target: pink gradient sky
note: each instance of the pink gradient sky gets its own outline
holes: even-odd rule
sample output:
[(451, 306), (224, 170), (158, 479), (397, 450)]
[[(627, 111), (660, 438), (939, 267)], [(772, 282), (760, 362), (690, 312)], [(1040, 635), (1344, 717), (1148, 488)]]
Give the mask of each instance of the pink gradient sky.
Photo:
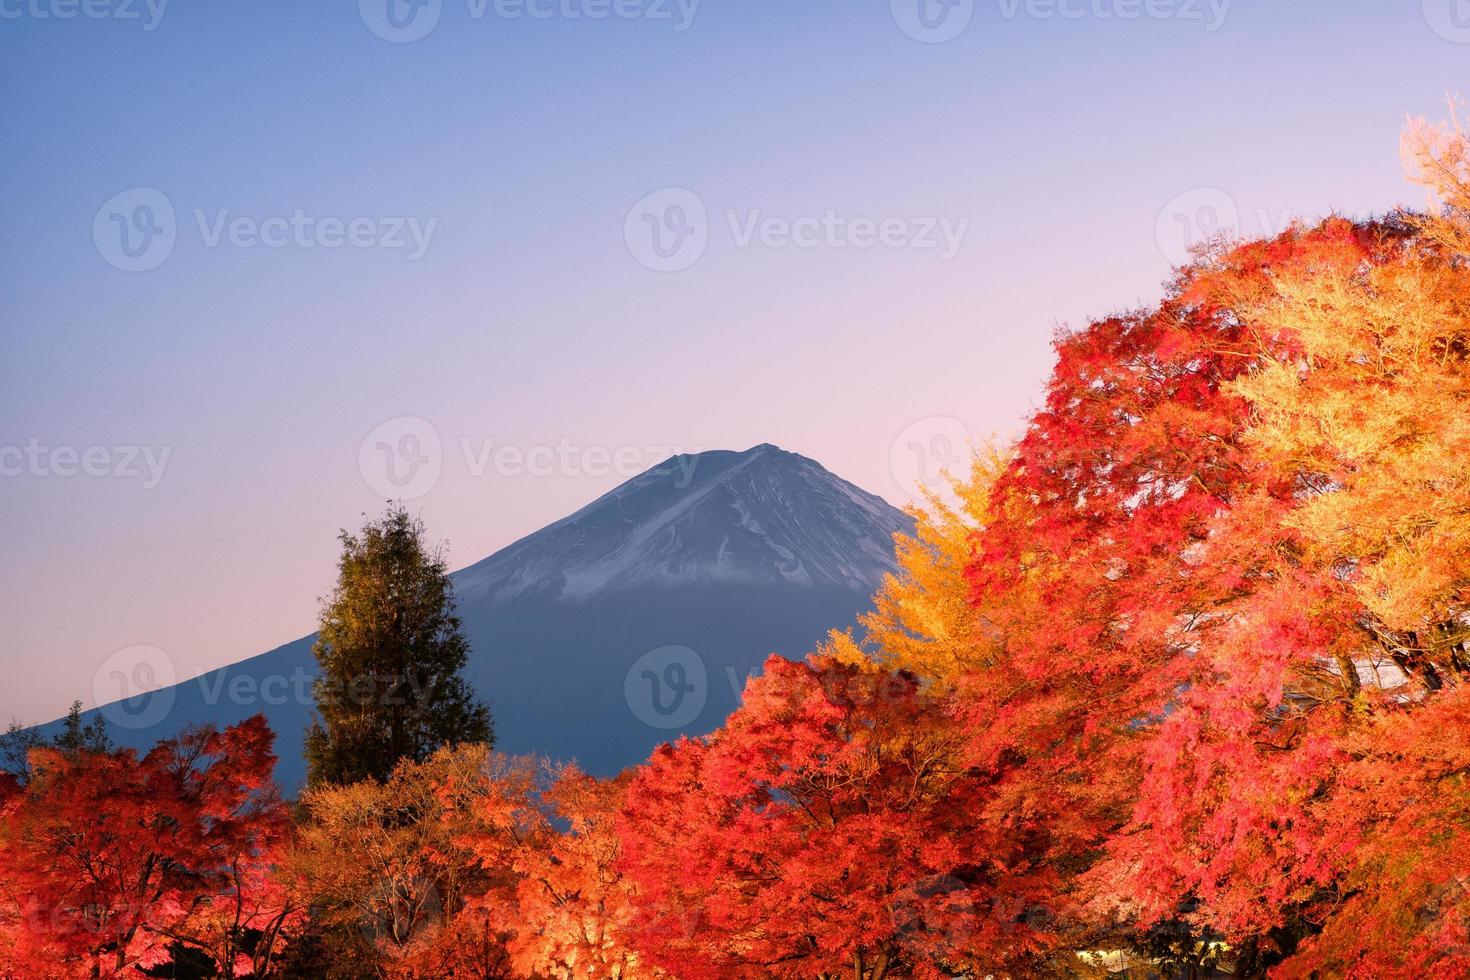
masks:
[[(16, 206), (0, 231), (7, 281), (0, 377), (1, 446), (169, 448), (163, 479), (24, 474), (0, 477), (0, 609), (8, 630), (0, 718), (50, 719), (74, 697), (93, 703), (96, 667), (117, 649), (143, 643), (166, 650), (180, 680), (306, 634), (333, 576), (336, 531), (382, 503), (359, 466), (359, 447), (374, 427), (402, 415), (429, 419), (444, 444), (442, 476), (413, 505), (461, 567), (560, 517), (622, 481), (616, 474), (473, 475), (460, 445), (733, 448), (774, 441), (899, 504), (912, 469), (893, 465), (893, 446), (925, 418), (952, 418), (975, 434), (1013, 434), (1036, 402), (1049, 365), (1052, 328), (1154, 299), (1171, 266), (1171, 200), (1200, 187), (1188, 207), (1228, 200), (1249, 235), (1282, 227), (1284, 216), (1382, 210), (1423, 197), (1402, 181), (1396, 139), (1406, 113), (1440, 115), (1442, 93), (1463, 87), (1470, 48), (1416, 3), (1238, 0), (1217, 29), (1184, 19), (1006, 17), (1004, 5), (977, 3), (973, 24), (946, 44), (921, 44), (897, 28), (887, 2), (707, 4), (686, 32), (642, 22), (468, 22), (459, 7), (424, 41), (394, 45), (371, 35), (349, 3), (334, 12), (268, 2), (241, 9), (173, 9), (152, 33), (115, 23), (21, 21), (1, 38), (6, 168)], [(192, 213), (402, 217), (438, 219), (429, 250), (208, 247)], [(725, 210), (747, 215), (968, 219), (968, 235), (952, 260), (925, 249), (737, 246)], [(709, 247), (689, 269), (659, 274), (640, 265), (623, 240), (633, 202), (666, 186), (694, 189), (710, 212)], [(150, 272), (119, 272), (93, 244), (93, 217), (106, 199), (134, 186), (160, 189), (178, 211), (178, 245)]]

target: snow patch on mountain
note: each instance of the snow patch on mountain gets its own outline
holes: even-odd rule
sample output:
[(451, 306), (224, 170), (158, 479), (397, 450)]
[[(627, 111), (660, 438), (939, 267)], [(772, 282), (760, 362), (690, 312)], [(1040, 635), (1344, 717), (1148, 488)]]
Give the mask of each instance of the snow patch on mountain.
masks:
[(714, 451), (673, 458), (637, 476), (578, 511), (455, 575), (455, 589), (461, 600), (501, 602), (525, 595), (577, 601), (626, 589), (782, 581), (799, 586), (841, 586), (871, 593), (894, 566), (892, 534), (911, 530), (911, 519), (887, 502), (843, 480), (809, 458), (764, 443), (744, 452)]

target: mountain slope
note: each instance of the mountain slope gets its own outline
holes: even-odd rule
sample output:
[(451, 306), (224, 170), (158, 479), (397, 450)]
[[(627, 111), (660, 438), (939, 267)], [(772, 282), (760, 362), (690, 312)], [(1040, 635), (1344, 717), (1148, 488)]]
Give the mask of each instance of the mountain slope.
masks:
[[(590, 771), (606, 775), (639, 761), (660, 741), (712, 731), (734, 707), (745, 678), (772, 652), (799, 658), (832, 628), (849, 625), (893, 566), (892, 534), (912, 527), (908, 516), (804, 457), (763, 444), (745, 452), (715, 451), (674, 458), (632, 479), (569, 516), (452, 575), (461, 617), (473, 651), (467, 675), (492, 707), (499, 750), (575, 759)], [(119, 743), (144, 746), (190, 722), (227, 724), (263, 710), (278, 734), (278, 777), (289, 790), (301, 779), (301, 733), (311, 713), (310, 680), (316, 673), (309, 636), (267, 653), (144, 697), (100, 708)]]
[(719, 451), (676, 457), (634, 478), (575, 513), (459, 572), (454, 579), (460, 600), (500, 602), (532, 594), (575, 600), (635, 589), (727, 584), (788, 584), (860, 589), (870, 594), (892, 566), (891, 533), (907, 525), (902, 515), (881, 499), (839, 479), (808, 458), (764, 444), (742, 453)]

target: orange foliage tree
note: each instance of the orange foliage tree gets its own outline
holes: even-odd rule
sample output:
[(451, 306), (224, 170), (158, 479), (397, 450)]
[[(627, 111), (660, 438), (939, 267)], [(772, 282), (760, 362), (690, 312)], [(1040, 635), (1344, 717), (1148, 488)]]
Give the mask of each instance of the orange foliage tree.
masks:
[[(1180, 272), (1159, 308), (1106, 319), (1062, 338), (1047, 398), (992, 492), (991, 521), (977, 536), (970, 572), (977, 615), (993, 625), (998, 655), (964, 685), (975, 759), (1014, 758), (1002, 799), (1043, 819), (1053, 831), (1052, 862), (1064, 876), (1055, 904), (1077, 924), (1079, 942), (1093, 932), (1119, 934), (1180, 921), (1207, 928), (1217, 924), (1190, 915), (1205, 886), (1187, 879), (1211, 845), (1190, 853), (1182, 837), (1149, 839), (1129, 824), (1134, 813), (1148, 831), (1161, 831), (1181, 803), (1196, 802), (1185, 819), (1208, 816), (1216, 798), (1158, 782), (1150, 763), (1163, 737), (1187, 732), (1182, 702), (1214, 689), (1218, 666), (1230, 658), (1204, 656), (1260, 610), (1243, 611), (1257, 597), (1305, 591), (1277, 529), (1278, 514), (1292, 504), (1295, 487), (1266, 473), (1246, 439), (1247, 404), (1229, 385), (1248, 372), (1263, 348), (1237, 311), (1238, 295), (1263, 288), (1285, 269), (1328, 261), (1365, 262), (1389, 248), (1390, 231), (1338, 221), (1248, 246), (1219, 250)], [(1330, 690), (1342, 664), (1303, 651), (1286, 670), (1298, 672), (1292, 686)], [(1265, 691), (1243, 693), (1238, 717), (1272, 727), (1270, 680)], [(1082, 878), (1103, 848), (1136, 842), (1140, 854)], [(1180, 864), (1144, 873), (1139, 863), (1149, 857)], [(1099, 902), (1124, 898), (1099, 922)], [(1160, 789), (1142, 806), (1139, 794), (1156, 783)], [(1266, 676), (1254, 667), (1242, 675), (1254, 682)]]
[(310, 789), (289, 874), (273, 875), (289, 826), (270, 784), (270, 735), (262, 720), (188, 733), (147, 753), (36, 749), (25, 785), (0, 775), (0, 967), (16, 975), (135, 976), (191, 948), (227, 976), (266, 975), (309, 900), (319, 923), (359, 939), (365, 971), (395, 977), (870, 979), (1084, 973), (1113, 958), (1203, 968), (1227, 961), (1239, 976), (1470, 976), (1470, 308), (1470, 138), (1454, 123), (1410, 125), (1404, 159), (1438, 200), (1428, 213), (1357, 223), (1335, 218), (1254, 243), (1218, 243), (1177, 274), (1157, 307), (1105, 318), (1061, 337), (1045, 403), (1013, 450), (980, 456), (952, 506), (931, 499), (869, 614), (802, 663), (773, 656), (719, 731), (668, 747), (615, 781), (461, 745), (400, 763), (386, 780)]
[(461, 839), (485, 869), (499, 869), (509, 877), (478, 899), (484, 913), (505, 925), (512, 966), (518, 976), (566, 980), (585, 977), (609, 980), (635, 980), (665, 975), (635, 955), (629, 940), (636, 903), (636, 888), (617, 870), (622, 848), (615, 824), (625, 799), (628, 777), (601, 781), (571, 766), (542, 766), (538, 790), (515, 796), (485, 797), (479, 802), (478, 831)]
[(289, 861), (297, 886), (312, 901), (317, 922), (330, 931), (332, 960), (354, 963), (353, 970), (406, 980), (453, 975), (489, 979), (509, 976), (504, 931), (479, 911), (477, 899), (509, 878), (509, 869), (480, 867), (466, 839), (492, 833), (480, 820), (481, 807), (523, 799), (531, 789), (531, 773), (523, 767), (500, 765), (485, 746), (472, 744), (439, 750), (424, 760), (401, 759), (385, 782), (366, 780), (344, 786), (322, 786), (310, 789), (302, 796), (300, 842)]
[(1203, 964), (1227, 945), (1238, 972), (1342, 970), (1370, 944), (1377, 951), (1363, 977), (1467, 970), (1461, 869), (1453, 859), (1466, 779), (1456, 752), (1421, 743), (1433, 717), (1453, 726), (1467, 665), (1470, 535), (1469, 428), (1466, 143), (1459, 130), (1413, 129), (1406, 155), (1447, 204), (1438, 213), (1357, 225), (1337, 218), (1266, 241), (1218, 248), (1181, 272), (1159, 308), (1099, 322), (1062, 340), (1047, 400), (996, 486), (970, 569), (976, 613), (1000, 638), (994, 665), (971, 671), (964, 688), (978, 757), (1015, 756), (1007, 800), (1037, 809), (1072, 853), (1053, 851), (1063, 892), (1054, 901), (1121, 944), (1161, 951), (1154, 939), (1184, 934), (1169, 954)]
[(638, 967), (624, 935), (632, 912), (632, 886), (615, 870), (620, 846), (613, 827), (627, 781), (599, 781), (571, 767), (550, 767), (531, 759), (496, 755), (480, 744), (444, 748), (422, 761), (402, 760), (384, 784), (371, 781), (309, 790), (302, 799), (305, 822), (291, 862), (296, 880), (318, 910), (318, 921), (338, 932), (338, 960), (352, 959), (361, 969), (396, 978), (462, 977), (632, 980), (656, 974)]

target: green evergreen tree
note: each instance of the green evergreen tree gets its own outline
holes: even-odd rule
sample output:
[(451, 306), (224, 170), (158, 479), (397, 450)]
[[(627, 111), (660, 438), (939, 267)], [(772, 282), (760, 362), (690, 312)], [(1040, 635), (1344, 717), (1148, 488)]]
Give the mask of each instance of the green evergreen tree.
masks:
[(0, 735), (0, 773), (8, 773), (23, 785), (31, 776), (29, 754), (32, 749), (49, 746), (73, 756), (80, 752), (104, 753), (112, 751), (112, 742), (107, 733), (105, 720), (99, 713), (89, 723), (83, 724), (81, 718), (82, 702), (74, 699), (61, 730), (48, 740), (38, 728), (26, 725), (18, 720), (12, 720), (4, 733)]
[(30, 773), (29, 753), (32, 749), (47, 745), (46, 740), (36, 728), (28, 726), (18, 720), (12, 720), (7, 729), (0, 737), (0, 773), (7, 773), (23, 784), (28, 780)]
[(112, 744), (106, 730), (105, 720), (101, 714), (96, 714), (91, 721), (84, 725), (81, 720), (81, 700), (74, 700), (70, 708), (62, 730), (53, 739), (54, 747), (73, 756), (80, 752), (103, 753), (111, 751)]
[(402, 757), (420, 761), (442, 745), (466, 742), (494, 742), (489, 710), (477, 700), (459, 673), (467, 662), (469, 646), (461, 631), (442, 548), (427, 546), (423, 521), (411, 518), (401, 505), (390, 504), (381, 520), (368, 520), (359, 534), (342, 531), (338, 581), (333, 594), (323, 602), (319, 634), (313, 650), (321, 669), (313, 688), (318, 714), (306, 731), (308, 784), (349, 783), (368, 778), (384, 781)]

